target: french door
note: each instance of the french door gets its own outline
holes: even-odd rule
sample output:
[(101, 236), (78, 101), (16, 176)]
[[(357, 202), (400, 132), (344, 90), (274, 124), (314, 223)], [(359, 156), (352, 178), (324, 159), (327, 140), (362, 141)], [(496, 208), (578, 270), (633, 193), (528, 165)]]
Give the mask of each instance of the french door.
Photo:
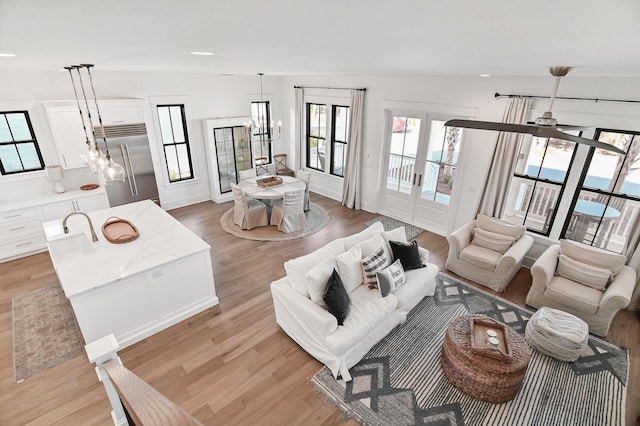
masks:
[(462, 129), (444, 127), (444, 122), (450, 118), (433, 114), (386, 110), (387, 127), (384, 168), (383, 199), (380, 212), (416, 225), (444, 234), (446, 232), (452, 200), (459, 153), (462, 143)]

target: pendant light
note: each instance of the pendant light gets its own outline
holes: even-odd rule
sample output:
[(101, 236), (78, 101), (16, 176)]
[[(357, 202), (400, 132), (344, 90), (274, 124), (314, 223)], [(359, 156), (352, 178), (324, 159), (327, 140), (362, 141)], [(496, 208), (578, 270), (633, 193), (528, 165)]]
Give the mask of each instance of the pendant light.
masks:
[(85, 137), (85, 142), (87, 146), (87, 153), (81, 156), (83, 160), (91, 169), (93, 173), (98, 173), (99, 169), (98, 163), (101, 157), (104, 159), (104, 155), (100, 151), (96, 144), (89, 139), (84, 116), (80, 103), (72, 71), (74, 68), (78, 71), (81, 87), (83, 91), (84, 98), (87, 109), (88, 117), (91, 124), (91, 117), (86, 96), (82, 82), (82, 78), (79, 70), (80, 66), (70, 66), (64, 67), (69, 73), (72, 83), (74, 94), (81, 120)]
[(101, 169), (105, 184), (118, 183), (124, 182), (125, 178), (125, 172), (123, 167), (115, 162), (111, 157), (109, 152), (107, 140), (105, 135), (104, 128), (98, 104), (94, 85), (90, 68), (94, 66), (93, 64), (81, 64), (80, 66), (84, 67), (88, 73), (96, 108), (101, 134), (105, 147), (105, 161)]
[[(249, 134), (249, 139), (251, 140), (255, 129), (258, 128), (258, 140), (260, 144), (261, 158), (264, 158), (263, 148), (268, 144), (273, 143), (272, 139), (274, 128), (273, 120), (268, 124), (264, 113), (258, 116), (257, 123), (254, 123), (253, 119), (245, 125)], [(263, 79), (264, 73), (257, 73), (260, 85), (260, 105), (266, 108), (263, 97)], [(280, 134), (282, 124), (280, 120), (278, 123), (278, 134)], [(259, 108), (258, 113), (261, 112)]]

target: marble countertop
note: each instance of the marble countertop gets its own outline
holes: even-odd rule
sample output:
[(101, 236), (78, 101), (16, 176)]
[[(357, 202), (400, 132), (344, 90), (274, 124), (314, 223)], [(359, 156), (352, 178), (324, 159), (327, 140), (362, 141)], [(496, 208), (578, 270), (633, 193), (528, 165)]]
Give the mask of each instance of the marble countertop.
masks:
[(43, 194), (39, 196), (22, 199), (12, 200), (0, 200), (0, 212), (5, 212), (54, 203), (74, 200), (80, 198), (103, 194), (106, 192), (105, 187), (102, 185), (97, 188), (92, 190), (85, 190), (77, 189), (67, 190), (63, 193), (59, 194), (55, 193), (47, 194)]
[[(88, 213), (99, 240), (92, 243), (89, 227), (86, 218), (80, 215), (72, 215), (67, 222), (69, 234), (63, 234), (62, 219), (43, 223), (46, 238), (48, 242), (75, 234), (84, 233), (96, 253), (84, 255), (58, 264), (53, 260), (58, 277), (67, 297), (69, 298), (99, 287), (152, 269), (199, 252), (209, 250), (210, 246), (191, 231), (150, 200), (146, 200)], [(102, 224), (112, 215), (128, 220), (138, 229), (140, 236), (136, 240), (121, 244), (114, 244), (107, 241), (101, 230)]]

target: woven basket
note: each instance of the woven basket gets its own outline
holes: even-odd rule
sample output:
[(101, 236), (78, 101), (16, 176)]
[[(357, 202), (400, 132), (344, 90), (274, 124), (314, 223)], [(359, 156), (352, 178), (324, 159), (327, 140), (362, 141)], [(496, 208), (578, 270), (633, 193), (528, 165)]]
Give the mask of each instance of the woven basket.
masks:
[(447, 329), (442, 350), (441, 363), (444, 374), (452, 384), (465, 393), (477, 399), (492, 403), (501, 403), (513, 399), (518, 392), (524, 379), (532, 351), (524, 339), (510, 327), (506, 327), (512, 354), (511, 360), (507, 361), (484, 356), (472, 351), (470, 335), (470, 319), (475, 318), (488, 318), (480, 315), (466, 315), (453, 319)]

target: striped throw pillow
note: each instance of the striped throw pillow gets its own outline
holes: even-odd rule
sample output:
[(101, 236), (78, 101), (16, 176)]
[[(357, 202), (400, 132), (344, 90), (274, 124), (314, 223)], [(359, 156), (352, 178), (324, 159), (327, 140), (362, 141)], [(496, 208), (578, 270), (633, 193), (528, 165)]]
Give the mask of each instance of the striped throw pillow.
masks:
[(380, 247), (379, 249), (362, 259), (361, 263), (363, 275), (363, 283), (368, 286), (369, 289), (377, 289), (378, 287), (376, 272), (382, 271), (388, 264), (383, 247)]

